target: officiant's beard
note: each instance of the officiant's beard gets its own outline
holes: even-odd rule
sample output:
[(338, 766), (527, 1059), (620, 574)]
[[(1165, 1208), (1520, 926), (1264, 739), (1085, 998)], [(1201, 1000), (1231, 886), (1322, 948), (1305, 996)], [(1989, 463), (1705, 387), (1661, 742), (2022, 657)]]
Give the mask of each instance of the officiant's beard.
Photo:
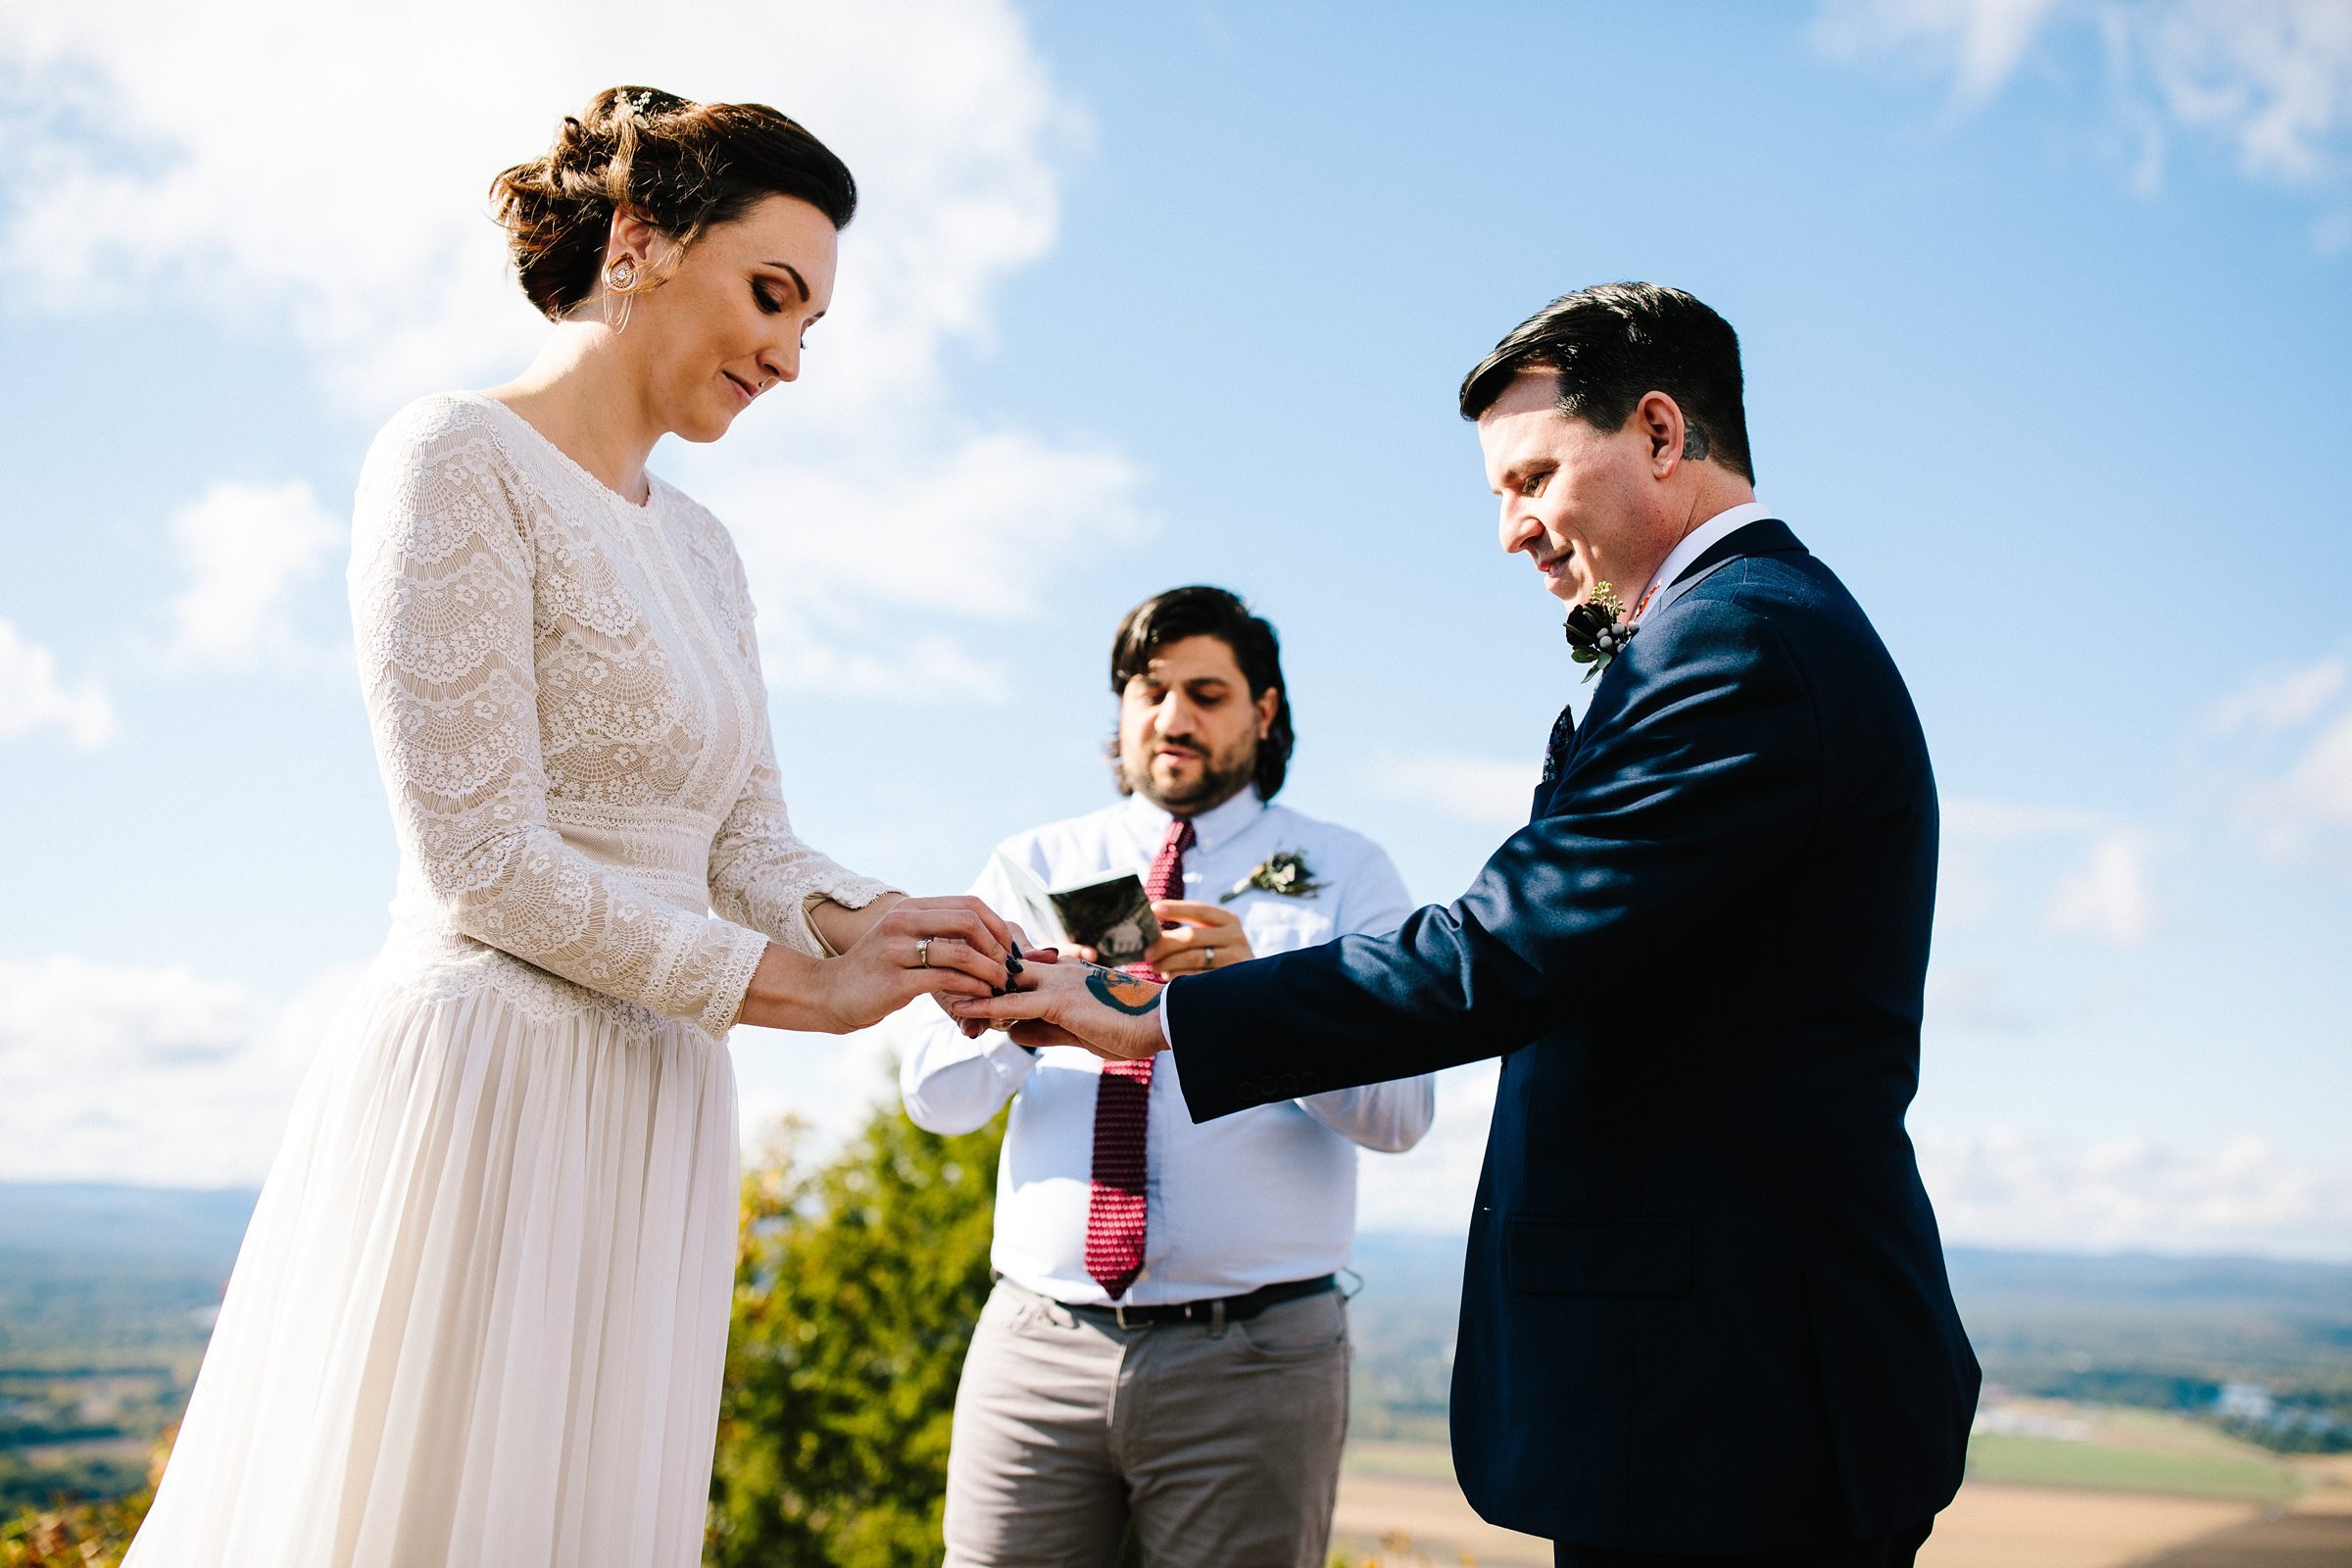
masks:
[(1139, 794), (1175, 815), (1190, 816), (1214, 808), (1251, 784), (1257, 766), (1257, 742), (1253, 735), (1223, 756), (1212, 755), (1188, 737), (1169, 738), (1201, 759), (1198, 777), (1180, 789), (1164, 789), (1153, 776), (1148, 760), (1140, 770), (1129, 768), (1118, 755), (1118, 740), (1114, 734), (1112, 742), (1115, 774), (1122, 794)]

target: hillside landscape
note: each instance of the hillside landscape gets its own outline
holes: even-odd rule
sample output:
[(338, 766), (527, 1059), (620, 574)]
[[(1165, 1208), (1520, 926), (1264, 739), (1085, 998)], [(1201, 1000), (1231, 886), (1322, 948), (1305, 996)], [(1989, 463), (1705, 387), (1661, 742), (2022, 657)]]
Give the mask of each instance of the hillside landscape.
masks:
[[(1953, 1284), (1987, 1374), (1988, 1415), (1973, 1454), (1983, 1477), (2277, 1501), (2294, 1487), (2270, 1456), (2352, 1449), (2352, 1267), (2248, 1259), (2061, 1255), (1956, 1249), (1948, 1255)], [(0, 1507), (38, 1502), (61, 1491), (104, 1497), (143, 1483), (149, 1449), (182, 1405), (255, 1195), (86, 1184), (0, 1184)], [(1417, 1449), (1443, 1443), (1463, 1245), (1458, 1237), (1371, 1232), (1360, 1239), (1352, 1321), (1358, 1348), (1353, 1420), (1358, 1449), (1375, 1468), (1427, 1468)], [(2103, 1409), (2096, 1443), (2051, 1409)]]

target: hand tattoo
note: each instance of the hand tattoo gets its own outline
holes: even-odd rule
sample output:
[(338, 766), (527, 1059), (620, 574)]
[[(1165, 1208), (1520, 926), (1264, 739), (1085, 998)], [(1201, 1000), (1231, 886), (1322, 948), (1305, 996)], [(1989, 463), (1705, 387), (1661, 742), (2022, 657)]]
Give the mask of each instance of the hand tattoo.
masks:
[(1157, 1009), (1162, 989), (1132, 975), (1090, 964), (1085, 988), (1098, 1000), (1113, 1009), (1130, 1016), (1146, 1016)]

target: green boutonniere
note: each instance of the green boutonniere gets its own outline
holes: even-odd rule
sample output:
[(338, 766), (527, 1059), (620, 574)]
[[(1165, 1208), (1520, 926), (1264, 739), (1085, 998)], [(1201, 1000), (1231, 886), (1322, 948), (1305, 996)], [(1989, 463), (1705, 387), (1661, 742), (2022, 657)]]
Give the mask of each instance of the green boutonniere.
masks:
[(1230, 890), (1220, 896), (1219, 903), (1230, 903), (1249, 891), (1260, 890), (1286, 897), (1302, 898), (1320, 891), (1321, 885), (1313, 880), (1303, 853), (1282, 850), (1261, 862)]

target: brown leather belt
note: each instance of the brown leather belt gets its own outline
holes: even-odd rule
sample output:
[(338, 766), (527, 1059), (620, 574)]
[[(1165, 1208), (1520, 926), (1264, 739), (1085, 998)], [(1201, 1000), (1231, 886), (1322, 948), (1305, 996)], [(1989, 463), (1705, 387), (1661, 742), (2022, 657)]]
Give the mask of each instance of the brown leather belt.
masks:
[(1338, 1290), (1337, 1276), (1328, 1274), (1317, 1278), (1271, 1284), (1242, 1295), (1177, 1303), (1146, 1305), (1062, 1303), (1066, 1309), (1091, 1321), (1111, 1323), (1123, 1329), (1179, 1324), (1244, 1321), (1255, 1317), (1273, 1305)]

